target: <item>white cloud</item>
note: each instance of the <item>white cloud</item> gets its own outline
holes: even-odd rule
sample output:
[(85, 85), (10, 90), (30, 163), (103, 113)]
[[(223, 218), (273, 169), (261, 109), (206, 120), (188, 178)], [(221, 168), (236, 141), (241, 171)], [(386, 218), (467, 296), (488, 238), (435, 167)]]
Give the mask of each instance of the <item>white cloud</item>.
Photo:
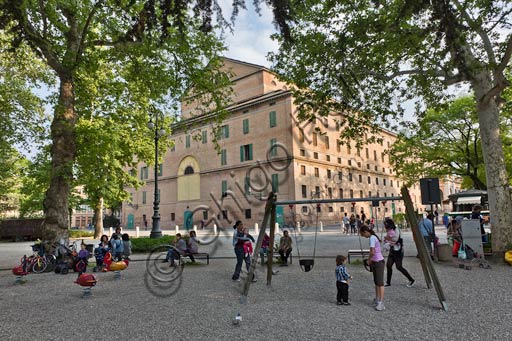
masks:
[[(262, 4), (261, 9), (261, 16), (258, 15), (252, 5), (252, 1), (247, 1), (247, 10), (240, 10), (239, 14), (235, 22), (233, 33), (227, 31), (224, 35), (228, 49), (225, 53), (226, 57), (269, 67), (270, 65), (265, 56), (270, 52), (277, 51), (278, 46), (277, 42), (271, 40), (270, 35), (277, 32), (272, 22), (273, 18), (272, 12), (269, 8)], [(232, 1), (226, 0), (221, 1), (223, 12), (227, 19), (231, 16), (232, 6)]]

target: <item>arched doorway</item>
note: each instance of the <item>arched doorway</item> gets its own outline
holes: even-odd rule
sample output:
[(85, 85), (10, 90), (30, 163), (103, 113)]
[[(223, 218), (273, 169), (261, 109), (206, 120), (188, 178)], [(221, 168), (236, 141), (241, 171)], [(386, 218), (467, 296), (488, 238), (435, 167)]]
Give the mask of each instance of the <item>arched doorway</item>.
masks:
[(177, 191), (177, 201), (200, 200), (200, 172), (199, 165), (196, 159), (191, 156), (186, 156), (180, 163), (178, 168)]

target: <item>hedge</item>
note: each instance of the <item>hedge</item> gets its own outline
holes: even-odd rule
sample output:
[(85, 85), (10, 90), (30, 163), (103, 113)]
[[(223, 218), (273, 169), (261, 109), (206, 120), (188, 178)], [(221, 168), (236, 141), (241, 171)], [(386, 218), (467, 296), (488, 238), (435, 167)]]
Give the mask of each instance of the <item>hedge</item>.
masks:
[(90, 231), (78, 230), (71, 230), (70, 228), (69, 233), (69, 237), (72, 238), (79, 238), (92, 237), (94, 236), (94, 232)]
[(175, 236), (163, 236), (160, 238), (155, 238), (155, 239), (147, 237), (130, 238), (132, 246), (132, 253), (145, 253), (149, 252), (156, 247), (163, 244), (173, 244), (175, 240)]

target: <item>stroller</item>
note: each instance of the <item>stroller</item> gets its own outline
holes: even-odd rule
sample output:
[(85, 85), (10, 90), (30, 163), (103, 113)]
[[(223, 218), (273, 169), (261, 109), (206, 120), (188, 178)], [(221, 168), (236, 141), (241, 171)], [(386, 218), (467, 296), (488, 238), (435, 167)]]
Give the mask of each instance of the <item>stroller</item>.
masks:
[(66, 274), (69, 272), (69, 269), (75, 269), (76, 264), (78, 260), (76, 249), (75, 247), (69, 247), (63, 244), (59, 244), (56, 248), (56, 255), (57, 263), (54, 270), (55, 273)]
[(104, 260), (106, 255), (110, 250), (109, 248), (105, 249), (106, 248), (97, 247), (94, 252), (94, 254), (96, 261), (96, 265), (93, 269), (93, 272), (101, 272), (107, 266), (104, 264)]

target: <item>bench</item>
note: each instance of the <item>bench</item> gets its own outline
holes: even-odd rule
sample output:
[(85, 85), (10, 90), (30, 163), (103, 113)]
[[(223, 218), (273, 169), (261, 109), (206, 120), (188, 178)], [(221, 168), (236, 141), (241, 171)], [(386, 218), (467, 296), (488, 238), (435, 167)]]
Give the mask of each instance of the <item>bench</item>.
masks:
[(183, 259), (186, 257), (191, 258), (188, 256), (192, 255), (195, 259), (197, 258), (201, 259), (205, 259), (205, 257), (207, 261), (207, 265), (209, 265), (209, 257), (210, 257), (208, 253), (205, 253), (201, 252), (199, 253), (187, 254), (181, 255), (180, 259), (180, 263), (182, 262), (182, 258)]
[[(274, 251), (273, 254), (274, 258), (279, 261), (281, 260), (281, 257), (278, 251)], [(289, 257), (288, 258), (290, 264), (292, 264), (293, 259), (293, 253), (290, 253)], [(265, 258), (269, 259), (268, 258), (268, 250), (265, 254)], [(258, 256), (258, 262), (261, 263), (261, 258), (260, 260)]]
[(361, 249), (357, 250), (348, 250), (348, 255), (347, 257), (349, 265), (350, 263), (351, 256), (361, 256), (363, 259), (365, 256), (369, 256), (370, 252), (370, 250), (366, 249), (361, 250)]

